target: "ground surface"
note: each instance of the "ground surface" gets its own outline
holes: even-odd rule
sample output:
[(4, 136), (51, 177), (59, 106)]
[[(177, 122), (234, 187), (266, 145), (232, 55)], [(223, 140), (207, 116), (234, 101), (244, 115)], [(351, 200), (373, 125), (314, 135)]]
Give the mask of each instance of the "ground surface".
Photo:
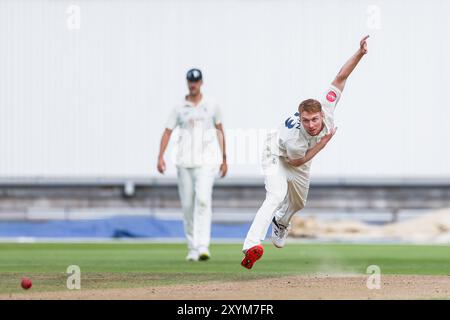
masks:
[[(229, 244), (213, 245), (211, 249), (213, 257), (210, 261), (193, 263), (185, 262), (185, 246), (181, 244), (136, 244), (111, 243), (107, 244), (0, 244), (0, 299), (239, 299), (396, 299), (429, 298), (450, 299), (450, 246), (375, 245), (317, 244), (290, 244), (280, 251), (267, 244), (263, 258), (250, 271), (239, 266), (242, 256), (239, 245)], [(67, 275), (66, 270), (69, 265), (78, 265), (81, 270), (81, 290), (68, 290), (66, 286)], [(368, 276), (366, 268), (372, 264), (381, 268), (381, 289), (369, 290), (366, 285)], [(25, 276), (33, 279), (33, 286), (28, 292), (20, 288), (20, 279)]]

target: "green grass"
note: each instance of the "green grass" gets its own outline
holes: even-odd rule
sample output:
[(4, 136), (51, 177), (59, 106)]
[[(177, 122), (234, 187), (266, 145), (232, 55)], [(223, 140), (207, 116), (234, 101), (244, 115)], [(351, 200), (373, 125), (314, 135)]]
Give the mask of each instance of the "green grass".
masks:
[(84, 244), (0, 244), (0, 293), (11, 293), (21, 291), (20, 280), (25, 275), (33, 280), (33, 291), (66, 290), (66, 270), (69, 265), (78, 265), (82, 270), (82, 288), (140, 287), (144, 286), (181, 283), (195, 283), (203, 281), (239, 281), (265, 277), (275, 277), (302, 274), (340, 274), (344, 273), (365, 274), (368, 266), (374, 264), (379, 266), (383, 274), (450, 275), (450, 246), (400, 245), (317, 244), (290, 244), (280, 250), (266, 244), (264, 257), (250, 271), (239, 266), (242, 258), (241, 246), (236, 244), (216, 244), (211, 246), (212, 260), (194, 263), (185, 261), (186, 249), (184, 244), (142, 244), (126, 243)]

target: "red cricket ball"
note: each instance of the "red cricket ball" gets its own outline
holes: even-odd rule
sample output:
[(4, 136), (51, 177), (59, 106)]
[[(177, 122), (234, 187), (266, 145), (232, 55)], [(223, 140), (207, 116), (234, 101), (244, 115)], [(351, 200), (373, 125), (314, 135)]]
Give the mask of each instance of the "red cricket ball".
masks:
[(22, 288), (28, 290), (26, 289), (30, 289), (32, 287), (32, 283), (31, 279), (25, 277), (25, 278), (22, 279), (21, 284)]

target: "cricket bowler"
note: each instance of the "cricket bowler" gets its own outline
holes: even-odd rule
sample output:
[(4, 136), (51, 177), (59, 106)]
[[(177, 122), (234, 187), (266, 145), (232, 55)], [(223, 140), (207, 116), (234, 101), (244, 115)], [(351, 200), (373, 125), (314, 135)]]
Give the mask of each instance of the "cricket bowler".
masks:
[(262, 166), (265, 178), (266, 197), (255, 217), (244, 242), (243, 249), (244, 257), (240, 265), (250, 270), (255, 262), (262, 257), (264, 248), (261, 243), (265, 238), (268, 228), (272, 225), (271, 241), (278, 248), (282, 248), (285, 244), (290, 228), (290, 221), (294, 214), (304, 208), (309, 190), (311, 161), (327, 144), (338, 129), (334, 125), (334, 110), (340, 98), (346, 82), (349, 76), (363, 57), (368, 52), (367, 45), (368, 35), (360, 41), (359, 49), (343, 66), (329, 87), (318, 100), (308, 99), (301, 102), (296, 113), (288, 118), (276, 132), (268, 135), (263, 149)]
[(181, 103), (173, 109), (169, 117), (161, 141), (157, 169), (162, 174), (166, 171), (166, 164), (163, 157), (170, 139), (173, 130), (179, 126), (179, 133), (175, 163), (177, 168), (178, 190), (182, 207), (184, 222), (184, 231), (187, 239), (188, 251), (186, 261), (204, 261), (210, 259), (210, 253), (209, 249), (211, 228), (212, 210), (212, 190), (215, 177), (220, 171), (220, 178), (226, 177), (228, 168), (226, 158), (224, 133), (220, 108), (214, 101), (205, 97), (201, 91), (203, 83), (203, 76), (200, 69), (192, 69), (187, 72), (186, 78), (189, 92)]

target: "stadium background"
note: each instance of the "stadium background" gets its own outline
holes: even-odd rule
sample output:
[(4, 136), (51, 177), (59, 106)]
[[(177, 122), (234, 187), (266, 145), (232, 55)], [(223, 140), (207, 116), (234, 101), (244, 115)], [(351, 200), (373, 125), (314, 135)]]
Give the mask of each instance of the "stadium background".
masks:
[[(448, 95), (450, 79), (450, 29), (447, 17), (450, 7), (448, 1), (351, 1), (326, 0), (318, 1), (208, 1), (204, 0), (170, 1), (62, 1), (0, 0), (0, 9), (0, 155), (0, 237), (3, 242), (136, 240), (140, 241), (183, 242), (183, 233), (173, 160), (174, 138), (165, 154), (169, 169), (164, 176), (157, 174), (156, 162), (160, 138), (170, 111), (186, 94), (185, 71), (192, 67), (199, 67), (204, 73), (204, 93), (216, 99), (221, 105), (227, 141), (229, 172), (227, 178), (217, 181), (214, 191), (213, 242), (241, 242), (252, 218), (264, 197), (263, 179), (258, 168), (263, 132), (273, 129), (295, 110), (300, 100), (321, 94), (345, 61), (356, 49), (361, 36), (370, 34), (369, 53), (350, 77), (336, 112), (336, 120), (339, 130), (332, 143), (314, 160), (310, 196), (304, 215), (316, 223), (353, 222), (331, 236), (300, 234), (300, 241), (424, 243), (449, 243), (450, 172), (450, 136), (445, 122), (450, 118)], [(349, 236), (355, 229), (422, 219), (439, 209), (430, 235), (414, 237), (416, 229), (397, 234)]]

